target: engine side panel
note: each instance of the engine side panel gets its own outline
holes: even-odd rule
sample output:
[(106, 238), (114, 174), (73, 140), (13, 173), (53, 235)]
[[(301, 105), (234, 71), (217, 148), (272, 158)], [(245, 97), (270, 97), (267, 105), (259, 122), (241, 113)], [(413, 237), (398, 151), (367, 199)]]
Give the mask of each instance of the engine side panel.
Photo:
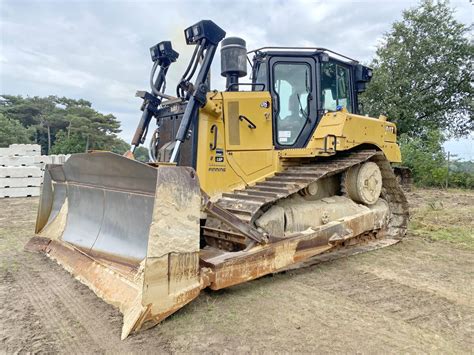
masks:
[(329, 156), (334, 154), (339, 151), (346, 151), (362, 145), (376, 147), (381, 150), (390, 162), (401, 162), (401, 154), (400, 149), (396, 141), (396, 125), (391, 122), (386, 122), (387, 118), (382, 116), (375, 118), (353, 114), (344, 109), (336, 112), (328, 112), (322, 117), (313, 135), (305, 148), (299, 149), (290, 149), (282, 151), (282, 156), (289, 158), (293, 157), (297, 158), (313, 156)]

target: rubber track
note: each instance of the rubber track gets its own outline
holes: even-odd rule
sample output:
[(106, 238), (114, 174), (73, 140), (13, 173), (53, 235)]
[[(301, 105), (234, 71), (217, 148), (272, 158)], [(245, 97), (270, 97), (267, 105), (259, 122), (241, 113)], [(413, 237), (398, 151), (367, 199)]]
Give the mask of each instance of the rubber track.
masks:
[[(353, 166), (369, 161), (376, 162), (382, 172), (383, 184), (381, 197), (389, 203), (390, 213), (387, 231), (382, 237), (399, 240), (405, 236), (408, 220), (408, 203), (403, 191), (397, 181), (390, 164), (381, 152), (374, 150), (361, 150), (356, 152), (343, 153), (329, 159), (314, 161), (303, 161), (299, 164), (289, 166), (284, 170), (252, 186), (249, 186), (242, 190), (236, 190), (230, 193), (225, 193), (216, 203), (246, 222), (252, 224), (272, 205), (279, 201), (303, 190), (312, 183), (324, 178), (339, 174)], [(232, 234), (236, 232), (231, 229), (216, 219), (209, 217), (205, 226), (217, 229), (224, 233), (227, 231)], [(206, 234), (206, 227), (203, 232)]]

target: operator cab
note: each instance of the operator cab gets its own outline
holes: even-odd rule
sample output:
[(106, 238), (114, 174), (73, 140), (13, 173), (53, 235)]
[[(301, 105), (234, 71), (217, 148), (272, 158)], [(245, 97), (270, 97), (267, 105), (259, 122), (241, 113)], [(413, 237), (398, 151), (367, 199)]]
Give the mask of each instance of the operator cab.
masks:
[(371, 69), (346, 56), (321, 48), (298, 48), (285, 47), (281, 48), (262, 48), (248, 53), (254, 53), (252, 69), (252, 91), (269, 91), (273, 100), (274, 138), (274, 144), (277, 149), (299, 148), (305, 147), (322, 116), (327, 112), (337, 111), (343, 108), (352, 113), (359, 113), (358, 94), (364, 91), (372, 76)]

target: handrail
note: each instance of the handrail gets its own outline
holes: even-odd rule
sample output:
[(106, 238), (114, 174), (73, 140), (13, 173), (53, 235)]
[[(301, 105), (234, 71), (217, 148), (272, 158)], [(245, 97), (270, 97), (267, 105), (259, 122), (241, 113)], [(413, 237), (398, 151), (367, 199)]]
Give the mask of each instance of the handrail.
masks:
[(286, 50), (307, 51), (311, 51), (311, 50), (316, 52), (319, 51), (328, 52), (346, 59), (354, 62), (359, 63), (359, 61), (347, 56), (326, 48), (320, 47), (295, 47), (277, 46), (271, 47), (273, 46), (269, 46), (267, 47), (263, 47), (249, 51), (249, 52), (246, 53), (249, 54), (260, 51), (277, 50)]

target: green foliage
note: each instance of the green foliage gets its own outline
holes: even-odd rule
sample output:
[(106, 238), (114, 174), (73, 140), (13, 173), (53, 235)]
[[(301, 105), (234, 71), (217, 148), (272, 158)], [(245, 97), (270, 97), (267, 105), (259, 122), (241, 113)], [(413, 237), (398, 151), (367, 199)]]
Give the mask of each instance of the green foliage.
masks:
[[(26, 98), (19, 96), (2, 95), (0, 99), (0, 145), (7, 146), (13, 143), (31, 143), (35, 141), (42, 146), (43, 154), (71, 154), (85, 152), (89, 150), (107, 150), (119, 154), (123, 154), (130, 149), (130, 145), (116, 136), (120, 131), (120, 122), (111, 114), (105, 115), (93, 109), (91, 103), (82, 99), (78, 100), (55, 96)], [(138, 147), (135, 152), (135, 159), (144, 162), (148, 162), (148, 150), (144, 147)]]
[(474, 189), (474, 172), (462, 171), (456, 171), (456, 166), (458, 162), (454, 162), (453, 164), (450, 164), (449, 181), (449, 186), (452, 187), (456, 187), (468, 189)]
[(400, 145), (402, 154), (403, 164), (412, 170), (413, 177), (416, 183), (423, 186), (435, 186), (442, 187), (445, 183), (447, 170), (444, 153), (442, 146), (442, 135), (437, 131), (431, 131), (426, 134), (426, 138), (411, 138), (406, 134), (400, 135)]
[(121, 139), (117, 139), (114, 145), (111, 150), (112, 152), (123, 155), (123, 154), (129, 150), (130, 150), (130, 144)]
[[(34, 132), (35, 141), (42, 146), (43, 155), (48, 153), (63, 154), (82, 152), (89, 150), (112, 150), (119, 144), (117, 135), (120, 131), (120, 122), (111, 114), (105, 115), (93, 109), (91, 103), (83, 99), (76, 100), (63, 97), (52, 96), (44, 97), (29, 97), (2, 95), (0, 102), (0, 112), (7, 118)], [(14, 143), (19, 143), (17, 139)]]
[(361, 98), (365, 111), (376, 118), (380, 113), (384, 113), (397, 124), (398, 131), (413, 137), (425, 135), (434, 130), (440, 130), (456, 136), (468, 135), (474, 127), (473, 118), (473, 101), (474, 87), (471, 83), (471, 76), (474, 69), (473, 65), (474, 44), (467, 39), (470, 28), (456, 21), (448, 2), (425, 0), (416, 8), (404, 11), (402, 20), (393, 24), (392, 28), (384, 37), (383, 43), (378, 49), (372, 64), (374, 71), (374, 78)]
[(82, 153), (86, 152), (86, 140), (78, 133), (73, 133), (68, 138), (67, 131), (60, 131), (56, 134), (56, 138), (54, 146), (52, 148), (52, 154), (67, 154)]
[(149, 160), (149, 154), (148, 149), (142, 146), (140, 146), (135, 150), (134, 155), (136, 160), (143, 162), (148, 162)]
[[(111, 149), (112, 152), (123, 155), (125, 152), (129, 151), (131, 147), (130, 144), (121, 139), (117, 139), (114, 146)], [(140, 146), (135, 150), (134, 155), (135, 159), (142, 162), (148, 162), (149, 160), (148, 153), (148, 149), (142, 146)]]
[[(400, 145), (402, 154), (403, 164), (411, 169), (415, 183), (421, 186), (446, 187), (446, 180), (448, 176), (448, 163), (447, 158), (442, 146), (444, 139), (442, 135), (437, 131), (430, 131), (423, 137), (410, 138), (408, 134), (402, 134), (400, 137)], [(472, 189), (474, 188), (474, 171), (460, 170), (459, 166), (471, 166), (472, 162), (463, 162), (451, 161), (449, 165), (449, 187), (458, 187)]]
[(30, 143), (32, 142), (31, 138), (32, 132), (31, 130), (21, 125), (18, 121), (9, 119), (5, 117), (1, 112), (0, 115), (0, 147), (7, 147), (11, 144), (18, 143)]
[(467, 173), (474, 174), (474, 162), (472, 161), (454, 161), (451, 166), (451, 171), (456, 172), (463, 172)]

